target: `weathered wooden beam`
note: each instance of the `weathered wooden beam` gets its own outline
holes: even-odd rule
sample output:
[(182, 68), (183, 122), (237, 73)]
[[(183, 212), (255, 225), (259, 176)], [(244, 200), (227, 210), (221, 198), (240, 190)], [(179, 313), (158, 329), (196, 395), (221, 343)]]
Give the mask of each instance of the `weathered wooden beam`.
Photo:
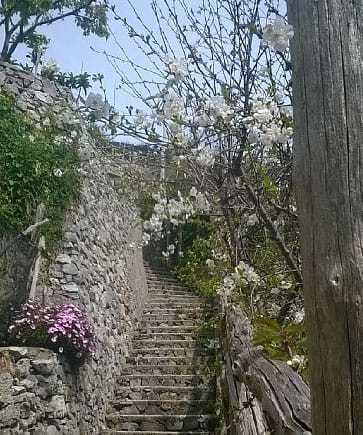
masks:
[(254, 346), (252, 342), (253, 330), (250, 322), (240, 309), (228, 306), (225, 310), (225, 326), (223, 343), (226, 372), (226, 379), (228, 386), (230, 404), (234, 422), (234, 431), (235, 435), (250, 434), (303, 435), (311, 434), (310, 392), (308, 387), (299, 375), (284, 362), (270, 360), (263, 355), (262, 348)]

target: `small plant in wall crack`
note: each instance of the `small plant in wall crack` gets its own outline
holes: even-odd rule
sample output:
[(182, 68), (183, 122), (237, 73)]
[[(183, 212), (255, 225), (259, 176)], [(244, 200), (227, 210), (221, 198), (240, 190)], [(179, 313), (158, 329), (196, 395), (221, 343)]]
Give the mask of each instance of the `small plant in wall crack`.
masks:
[(71, 361), (80, 363), (95, 352), (96, 348), (96, 343), (94, 330), (92, 325), (84, 312), (73, 304), (53, 305), (43, 305), (29, 301), (22, 305), (14, 320), (9, 328), (10, 342), (28, 346), (45, 347), (51, 349), (68, 357)]

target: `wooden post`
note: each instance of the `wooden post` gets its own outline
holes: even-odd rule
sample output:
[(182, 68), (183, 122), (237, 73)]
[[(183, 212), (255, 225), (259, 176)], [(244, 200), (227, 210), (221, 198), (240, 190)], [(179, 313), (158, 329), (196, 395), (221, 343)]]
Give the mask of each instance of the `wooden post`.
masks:
[(34, 268), (32, 274), (31, 285), (29, 295), (29, 300), (34, 300), (36, 295), (36, 288), (40, 270), (41, 264), (42, 253), (45, 248), (45, 240), (44, 236), (41, 236), (39, 240), (37, 256), (35, 261)]
[(312, 396), (313, 435), (359, 435), (363, 433), (363, 179), (363, 0), (289, 0), (289, 19), (294, 28), (295, 35), (292, 42), (293, 81), (295, 131), (295, 181), (301, 233), (303, 268)]

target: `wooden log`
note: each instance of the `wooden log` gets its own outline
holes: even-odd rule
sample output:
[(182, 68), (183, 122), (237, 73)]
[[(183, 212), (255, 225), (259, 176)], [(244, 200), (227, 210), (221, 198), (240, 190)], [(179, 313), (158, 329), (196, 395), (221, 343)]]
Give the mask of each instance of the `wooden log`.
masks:
[(264, 356), (261, 347), (255, 347), (252, 342), (253, 332), (252, 326), (241, 310), (234, 307), (228, 307), (225, 311), (225, 338), (223, 343), (229, 396), (236, 427), (234, 434), (250, 434), (303, 435), (311, 434), (310, 392), (308, 387), (297, 373), (292, 368), (282, 361), (272, 361)]

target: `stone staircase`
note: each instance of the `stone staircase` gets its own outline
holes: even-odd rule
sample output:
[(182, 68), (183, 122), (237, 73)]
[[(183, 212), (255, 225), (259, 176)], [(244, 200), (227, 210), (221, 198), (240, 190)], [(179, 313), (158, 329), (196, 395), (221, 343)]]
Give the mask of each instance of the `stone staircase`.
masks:
[(213, 365), (216, 359), (215, 349), (211, 348), (214, 331), (205, 327), (213, 312), (213, 307), (203, 298), (197, 296), (181, 285), (164, 270), (156, 270), (146, 267), (149, 289), (149, 297), (138, 333), (133, 342), (133, 348), (122, 377), (118, 381), (115, 400), (107, 417), (108, 428), (103, 434), (156, 435), (211, 435), (217, 433), (218, 419), (215, 414), (216, 392), (216, 383)]

